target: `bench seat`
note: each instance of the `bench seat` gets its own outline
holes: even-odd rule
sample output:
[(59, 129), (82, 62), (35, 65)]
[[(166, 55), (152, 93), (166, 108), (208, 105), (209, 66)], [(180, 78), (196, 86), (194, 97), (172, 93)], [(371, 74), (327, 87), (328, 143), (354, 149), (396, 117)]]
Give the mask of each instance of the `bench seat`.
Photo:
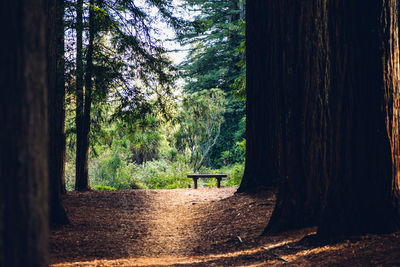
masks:
[(225, 174), (188, 174), (187, 176), (188, 178), (192, 178), (194, 182), (194, 188), (197, 189), (198, 187), (198, 185), (197, 180), (200, 178), (216, 178), (217, 180), (217, 187), (220, 188), (221, 186), (221, 182), (222, 178), (226, 178), (228, 176)]

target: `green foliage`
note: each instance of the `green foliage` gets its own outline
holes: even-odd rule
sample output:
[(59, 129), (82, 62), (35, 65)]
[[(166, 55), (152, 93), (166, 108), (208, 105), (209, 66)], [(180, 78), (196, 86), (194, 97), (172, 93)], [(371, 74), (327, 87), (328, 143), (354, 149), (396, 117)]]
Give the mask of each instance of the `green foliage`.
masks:
[(237, 145), (244, 154), (246, 150), (246, 139), (244, 139), (240, 142), (237, 142)]
[[(95, 7), (96, 33), (94, 51), (93, 81), (94, 85), (91, 118), (89, 169), (89, 184), (95, 189), (176, 188), (187, 188), (193, 181), (186, 176), (194, 170), (199, 173), (226, 172), (231, 177), (222, 184), (238, 185), (245, 152), (236, 143), (243, 141), (245, 130), (244, 103), (234, 98), (232, 84), (244, 70), (236, 64), (244, 57), (241, 53), (244, 44), (243, 27), (241, 23), (242, 1), (236, 0), (209, 1), (201, 0), (186, 0), (184, 4), (201, 12), (184, 32), (178, 29), (180, 41), (193, 44), (188, 60), (182, 66), (187, 83), (183, 91), (172, 91), (175, 71), (155, 36), (152, 28), (158, 20), (154, 14), (140, 4), (131, 6), (131, 1), (98, 1)], [(66, 15), (66, 82), (67, 86), (66, 109), (67, 150), (66, 171), (67, 190), (73, 190), (75, 175), (75, 86), (74, 29), (75, 4), (68, 1)], [(171, 25), (179, 27), (184, 24), (173, 16), (171, 1), (148, 0), (148, 7), (158, 11), (158, 15)], [(216, 185), (215, 179), (204, 180), (206, 186)], [(222, 166), (227, 166), (220, 170), (212, 170)]]
[[(243, 40), (240, 45), (238, 49), (238, 51), (242, 56), (241, 60), (237, 63), (237, 66), (241, 68), (239, 76), (235, 79), (234, 83), (230, 86), (235, 90), (233, 90), (233, 94), (238, 100), (242, 101), (246, 101), (246, 45), (244, 40)], [(244, 37), (245, 35), (245, 22), (241, 22), (241, 29), (242, 27), (241, 33)]]
[(127, 189), (131, 188), (130, 184), (132, 179), (131, 174), (132, 166), (125, 164), (121, 158), (117, 155), (111, 155), (104, 153), (101, 158), (91, 162), (91, 174), (90, 176), (91, 184), (102, 184), (120, 189)]
[(238, 0), (222, 0), (218, 1), (198, 0), (185, 0), (184, 3), (187, 8), (192, 10), (196, 15), (192, 23), (192, 27), (187, 30), (185, 34), (179, 35), (179, 40), (184, 44), (191, 44), (191, 49), (187, 60), (182, 66), (187, 83), (184, 90), (191, 92), (218, 87), (227, 92), (230, 91), (230, 84), (232, 84), (239, 74), (240, 70), (235, 64), (240, 61), (240, 55), (237, 49), (245, 38), (241, 33), (241, 26), (239, 21), (243, 19), (243, 4)]
[[(94, 28), (95, 35), (93, 57), (93, 73), (92, 114), (95, 118), (92, 122), (95, 129), (100, 126), (104, 115), (101, 110), (110, 104), (114, 105), (112, 110), (113, 116), (130, 122), (150, 116), (159, 111), (168, 113), (167, 102), (163, 99), (171, 96), (171, 85), (175, 78), (175, 71), (156, 33), (155, 25), (161, 20), (167, 23), (178, 31), (183, 27), (184, 22), (173, 15), (175, 9), (170, 0), (150, 0), (138, 4), (131, 1), (102, 1), (95, 1), (95, 6), (91, 6), (94, 14)], [(65, 35), (66, 51), (65, 55), (66, 63), (66, 77), (67, 91), (71, 93), (75, 92), (76, 81), (75, 38), (76, 5), (74, 1), (66, 1), (65, 20), (66, 24)], [(84, 4), (84, 22), (88, 21), (89, 12), (86, 12), (90, 5)], [(68, 123), (69, 131), (75, 131), (72, 125)], [(84, 30), (88, 30), (88, 25), (84, 25)], [(83, 52), (88, 53), (85, 47)], [(91, 138), (97, 135), (91, 134)]]
[(223, 180), (222, 183), (223, 186), (228, 186), (230, 187), (235, 186), (239, 186), (241, 182), (244, 172), (244, 163), (235, 163), (235, 164), (227, 166), (224, 167), (219, 170), (220, 173), (223, 173), (228, 175), (227, 180)]
[(106, 185), (101, 184), (99, 185), (94, 187), (95, 190), (116, 190), (116, 188), (110, 186), (106, 186)]
[(224, 120), (223, 115), (225, 111), (225, 95), (223, 91), (219, 89), (209, 89), (186, 95), (183, 100), (182, 107), (179, 118), (180, 126), (179, 130), (176, 135), (177, 143), (181, 149), (186, 148), (190, 151), (190, 162), (193, 166), (193, 170), (196, 171), (203, 165), (208, 154), (219, 138), (221, 131), (221, 126)]
[(127, 130), (129, 134), (129, 138), (131, 143), (132, 159), (135, 163), (141, 164), (146, 161), (156, 159), (158, 155), (158, 151), (160, 144), (162, 138), (160, 130), (160, 120), (154, 115), (150, 115), (140, 120), (136, 123), (132, 123), (128, 125)]
[[(226, 94), (226, 104), (224, 116), (224, 121), (221, 126), (221, 133), (216, 143), (211, 149), (206, 161), (207, 166), (218, 168), (225, 164), (243, 160), (244, 155), (240, 155), (235, 146), (236, 142), (241, 141), (244, 136), (239, 124), (244, 115), (244, 104), (242, 100), (245, 95), (245, 51), (244, 0), (222, 0), (218, 1), (198, 0), (183, 0), (185, 6), (196, 14), (192, 22), (192, 27), (187, 30), (185, 34), (179, 35), (179, 40), (184, 44), (190, 44), (191, 48), (187, 59), (181, 66), (186, 83), (183, 90), (190, 93), (215, 88), (223, 90)], [(238, 132), (243, 134), (237, 138)]]
[(163, 160), (156, 160), (146, 163), (138, 168), (135, 174), (135, 178), (142, 182), (144, 184), (150, 189), (167, 189), (184, 188), (188, 188), (190, 184), (192, 179), (188, 179), (187, 176), (191, 171), (191, 167), (183, 162), (178, 161), (172, 162), (167, 160), (161, 159)]

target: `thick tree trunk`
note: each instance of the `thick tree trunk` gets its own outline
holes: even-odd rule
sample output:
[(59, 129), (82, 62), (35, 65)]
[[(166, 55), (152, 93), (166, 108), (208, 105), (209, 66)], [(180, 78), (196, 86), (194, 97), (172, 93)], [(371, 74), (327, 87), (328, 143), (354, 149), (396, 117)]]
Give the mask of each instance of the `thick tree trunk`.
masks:
[(48, 138), (46, 56), (46, 18), (44, 1), (1, 0), (0, 5), (0, 22), (2, 33), (7, 38), (2, 38), (0, 62), (1, 68), (0, 112), (1, 116), (0, 145), (1, 149), (0, 158), (0, 266), (48, 266), (48, 236), (49, 232), (48, 203)]
[[(269, 123), (278, 134), (264, 130), (264, 136), (268, 140), (275, 135), (278, 154), (277, 174), (282, 177), (276, 207), (265, 232), (272, 232), (318, 224), (320, 237), (327, 238), (369, 232), (391, 231), (399, 227), (399, 128), (398, 50), (396, 1), (378, 1), (359, 5), (350, 1), (301, 1), (290, 4), (286, 1), (249, 1), (247, 5), (249, 22), (248, 36), (248, 114), (271, 113)], [(256, 154), (253, 145), (248, 149), (247, 168)], [(248, 125), (250, 132), (260, 132), (253, 116)], [(262, 108), (253, 94), (257, 94), (258, 99), (265, 99), (264, 94), (270, 96)], [(258, 61), (253, 58), (257, 56), (263, 59)], [(252, 186), (257, 185), (258, 181), (252, 181)], [(258, 89), (253, 85), (258, 82)], [(267, 89), (261, 91), (265, 84)]]
[[(280, 101), (276, 90), (271, 90), (271, 87), (277, 87), (276, 83), (281, 75), (277, 70), (280, 59), (274, 51), (276, 44), (271, 45), (272, 42), (278, 42), (278, 40), (270, 38), (269, 33), (264, 32), (269, 22), (274, 20), (276, 14), (270, 10), (272, 1), (248, 1), (246, 8), (246, 61), (247, 71), (246, 76), (247, 82), (246, 95), (247, 99), (246, 104), (246, 159), (244, 175), (240, 186), (237, 192), (254, 191), (262, 187), (273, 186), (277, 184), (279, 173), (280, 146), (281, 128), (278, 117)], [(265, 12), (259, 12), (260, 9)]]
[(331, 2), (329, 8), (332, 14), (329, 26), (332, 51), (332, 91), (329, 99), (332, 118), (332, 151), (329, 193), (323, 219), (319, 227), (318, 235), (323, 238), (334, 238), (338, 236), (375, 232), (391, 231), (399, 228), (399, 174), (399, 84), (399, 68), (397, 10), (397, 1), (393, 0), (364, 2), (361, 6), (353, 1), (340, 0)]
[(281, 113), (272, 115), (281, 118), (282, 134), (280, 165), (281, 180), (275, 209), (265, 232), (278, 232), (283, 230), (303, 227), (317, 224), (322, 212), (326, 187), (327, 167), (327, 150), (329, 114), (328, 105), (328, 95), (330, 83), (329, 42), (327, 27), (328, 27), (328, 19), (327, 0), (299, 1), (292, 3), (278, 0), (276, 1), (268, 1), (269, 5), (267, 12), (277, 14), (267, 19), (265, 31), (270, 40), (271, 52), (280, 57), (280, 61), (270, 67), (280, 73), (275, 75), (275, 79), (284, 79), (275, 82), (267, 89), (282, 93), (281, 100)]
[(65, 145), (64, 124), (64, 95), (65, 93), (64, 84), (60, 84), (59, 78), (64, 75), (64, 69), (58, 69), (64, 65), (59, 63), (64, 54), (58, 54), (64, 50), (60, 51), (60, 46), (63, 46), (63, 31), (58, 32), (56, 27), (59, 19), (57, 16), (60, 15), (58, 11), (58, 0), (46, 0), (47, 4), (47, 73), (48, 95), (49, 143), (49, 177), (50, 209), (50, 222), (53, 224), (67, 224), (69, 221), (61, 201), (60, 190), (61, 185), (64, 174)]
[(85, 173), (85, 168), (87, 171), (87, 161), (85, 158), (85, 150), (83, 146), (85, 141), (84, 132), (84, 99), (83, 84), (84, 80), (83, 69), (83, 43), (82, 39), (83, 27), (83, 0), (78, 0), (76, 8), (77, 13), (76, 26), (77, 41), (76, 74), (76, 175), (75, 190), (88, 190), (88, 177)]

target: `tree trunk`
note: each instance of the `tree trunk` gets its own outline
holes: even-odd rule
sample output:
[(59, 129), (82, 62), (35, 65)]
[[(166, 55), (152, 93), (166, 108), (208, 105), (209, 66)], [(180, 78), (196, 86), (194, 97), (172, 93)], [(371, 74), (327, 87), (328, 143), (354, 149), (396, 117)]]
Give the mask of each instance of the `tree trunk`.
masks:
[(95, 33), (94, 16), (95, 16), (93, 7), (94, 5), (94, 0), (89, 0), (89, 40), (86, 58), (85, 88), (85, 97), (84, 112), (82, 130), (82, 145), (81, 149), (83, 162), (82, 163), (83, 171), (82, 175), (83, 175), (82, 181), (84, 179), (86, 188), (83, 189), (88, 189), (88, 165), (89, 143), (90, 132), (91, 118), (91, 109), (92, 93), (93, 83), (92, 79), (93, 73), (93, 59), (94, 39)]
[(1, 68), (0, 112), (1, 116), (0, 145), (1, 149), (0, 160), (0, 266), (48, 266), (48, 238), (49, 234), (48, 199), (48, 134), (46, 60), (46, 24), (45, 1), (2, 0), (0, 4), (0, 22), (2, 33), (7, 38), (2, 38), (0, 62)]
[(399, 181), (400, 177), (399, 158), (399, 67), (397, 9), (397, 1), (393, 0), (364, 2), (361, 6), (353, 1), (339, 0), (331, 2), (329, 8), (332, 14), (329, 25), (332, 48), (332, 88), (329, 102), (332, 116), (332, 155), (330, 165), (330, 183), (326, 209), (318, 231), (319, 237), (326, 238), (372, 232), (384, 232), (399, 229)]
[[(391, 231), (399, 228), (399, 128), (398, 50), (396, 0), (359, 4), (349, 1), (318, 1), (301, 1), (289, 4), (285, 1), (247, 2), (248, 32), (248, 114), (266, 113), (265, 117), (271, 116), (267, 125), (277, 132), (263, 130), (266, 140), (277, 140), (274, 144), (279, 149), (274, 149), (278, 158), (276, 171), (282, 178), (277, 199), (277, 203), (266, 232), (273, 232), (319, 224), (318, 236), (326, 238), (371, 232)], [(267, 158), (254, 152), (257, 134), (249, 134), (248, 138), (254, 143), (248, 148), (247, 166), (255, 166), (254, 159), (261, 161)], [(249, 133), (260, 132), (253, 114), (248, 125)], [(256, 99), (265, 99), (263, 108)], [(252, 186), (257, 185), (258, 181), (252, 181)], [(271, 173), (267, 168), (266, 175)]]
[[(271, 56), (276, 58), (268, 68), (275, 69), (270, 78), (267, 90), (274, 91), (274, 95), (279, 95), (279, 101), (274, 105), (279, 105), (280, 111), (272, 114), (281, 126), (281, 140), (280, 144), (279, 171), (281, 177), (276, 206), (266, 230), (268, 233), (303, 227), (317, 224), (323, 208), (326, 185), (327, 169), (326, 163), (327, 157), (328, 125), (329, 120), (328, 99), (330, 71), (329, 54), (329, 44), (327, 28), (328, 13), (326, 0), (304, 1), (298, 1), (290, 4), (286, 1), (268, 1), (267, 13), (263, 33), (259, 33), (269, 39), (265, 45), (269, 48)], [(257, 16), (261, 17), (261, 11), (256, 7)], [(252, 8), (252, 3), (247, 4)]]
[[(280, 60), (273, 50), (271, 43), (279, 40), (272, 40), (268, 34), (264, 32), (269, 22), (272, 21), (275, 14), (269, 9), (273, 1), (248, 1), (246, 8), (246, 63), (247, 69), (246, 76), (247, 82), (246, 95), (247, 99), (246, 104), (246, 159), (244, 175), (240, 186), (237, 192), (254, 191), (261, 187), (276, 186), (279, 175), (279, 168), (281, 127), (279, 123), (279, 104), (278, 92), (270, 89), (275, 86), (279, 78), (278, 65), (276, 65)], [(258, 12), (261, 10), (265, 12)]]
[[(77, 104), (77, 124), (80, 123), (79, 133), (77, 126), (77, 142), (76, 165), (76, 179), (75, 190), (89, 190), (88, 175), (88, 165), (89, 143), (90, 134), (91, 114), (92, 91), (93, 87), (93, 55), (95, 31), (94, 16), (95, 16), (93, 7), (94, 5), (94, 0), (89, 0), (89, 40), (88, 49), (86, 57), (85, 89), (85, 91), (81, 91), (83, 97), (79, 99), (83, 103), (79, 105), (79, 111), (80, 115), (78, 117), (78, 101)], [(82, 27), (82, 15), (81, 12), (77, 18), (80, 22), (77, 26), (77, 30)], [(78, 9), (82, 8), (80, 1), (78, 1)], [(80, 42), (82, 42), (82, 32), (80, 32)], [(83, 70), (81, 74), (83, 80)], [(80, 63), (82, 63), (82, 54)], [(78, 139), (78, 132), (80, 137)]]
[(56, 83), (57, 91), (57, 103), (63, 103), (59, 107), (59, 119), (57, 122), (57, 127), (59, 134), (60, 149), (59, 153), (60, 155), (60, 159), (59, 164), (62, 164), (59, 168), (61, 179), (59, 186), (60, 186), (60, 194), (66, 194), (65, 173), (66, 149), (66, 140), (65, 117), (65, 60), (64, 53), (65, 55), (64, 46), (64, 18), (65, 0), (57, 0), (57, 5), (56, 26), (55, 26), (57, 37), (57, 52), (56, 50), (57, 58), (57, 85)]
[(83, 67), (83, 43), (82, 39), (83, 27), (83, 0), (78, 0), (76, 8), (77, 13), (76, 26), (77, 43), (76, 70), (76, 176), (75, 189), (83, 191), (89, 189), (88, 184), (88, 178), (85, 174), (85, 169), (87, 169), (87, 161), (85, 158), (85, 153), (84, 144), (85, 140), (84, 133), (84, 99), (83, 84), (84, 80)]
[(57, 28), (60, 12), (59, 14), (58, 0), (47, 0), (47, 75), (48, 93), (49, 145), (49, 177), (50, 209), (50, 222), (53, 224), (65, 224), (69, 223), (67, 216), (61, 201), (60, 188), (64, 174), (65, 152), (64, 117), (64, 95), (65, 93), (64, 84), (60, 84), (59, 78), (64, 75), (63, 64), (60, 63), (60, 60), (63, 56), (63, 48), (60, 52), (60, 46), (63, 46), (63, 31)]

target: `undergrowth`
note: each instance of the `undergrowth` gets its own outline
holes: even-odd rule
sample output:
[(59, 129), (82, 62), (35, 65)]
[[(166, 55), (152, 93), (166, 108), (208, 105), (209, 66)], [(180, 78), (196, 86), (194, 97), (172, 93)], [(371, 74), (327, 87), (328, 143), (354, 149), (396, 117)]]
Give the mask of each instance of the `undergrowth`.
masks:
[[(191, 166), (183, 161), (172, 161), (168, 159), (160, 159), (147, 162), (140, 165), (133, 163), (128, 163), (123, 158), (109, 155), (90, 161), (89, 172), (89, 182), (92, 189), (99, 190), (141, 189), (168, 189), (187, 188), (192, 187), (193, 180), (187, 177), (188, 174), (193, 173)], [(209, 168), (203, 167), (197, 173), (209, 173), (228, 174), (227, 178), (222, 180), (222, 186), (238, 186), (243, 175), (244, 163), (235, 163), (237, 164), (222, 167), (222, 168), (215, 170)], [(66, 186), (69, 191), (74, 190), (75, 174), (74, 167), (70, 162), (66, 167)], [(209, 179), (199, 179), (199, 187), (215, 187), (217, 184), (216, 179), (211, 178)]]

